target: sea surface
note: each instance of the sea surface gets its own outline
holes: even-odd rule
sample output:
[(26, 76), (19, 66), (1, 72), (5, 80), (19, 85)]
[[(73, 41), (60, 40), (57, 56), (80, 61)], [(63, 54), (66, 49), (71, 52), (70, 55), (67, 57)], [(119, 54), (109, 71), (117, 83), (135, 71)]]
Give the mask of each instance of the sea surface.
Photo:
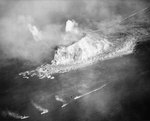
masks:
[(36, 67), (25, 62), (17, 60), (12, 60), (9, 62), (4, 62), (0, 68), (0, 115), (1, 121), (13, 121), (17, 120), (32, 121), (139, 121), (146, 121), (150, 120), (150, 116), (148, 112), (150, 112), (150, 41), (146, 41), (144, 42), (139, 42), (135, 48), (135, 50), (132, 54), (104, 61), (100, 61), (95, 64), (78, 70), (74, 70), (66, 73), (54, 75), (55, 79), (40, 79), (37, 77), (32, 77), (28, 79), (25, 79), (18, 75), (21, 72), (27, 70), (33, 69)]

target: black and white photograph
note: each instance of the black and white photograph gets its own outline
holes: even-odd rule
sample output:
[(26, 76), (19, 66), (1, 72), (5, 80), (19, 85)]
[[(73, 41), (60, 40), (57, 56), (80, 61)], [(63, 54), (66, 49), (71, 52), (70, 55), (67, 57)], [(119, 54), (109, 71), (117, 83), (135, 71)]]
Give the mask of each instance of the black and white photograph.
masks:
[(0, 0), (0, 121), (150, 121), (150, 0)]

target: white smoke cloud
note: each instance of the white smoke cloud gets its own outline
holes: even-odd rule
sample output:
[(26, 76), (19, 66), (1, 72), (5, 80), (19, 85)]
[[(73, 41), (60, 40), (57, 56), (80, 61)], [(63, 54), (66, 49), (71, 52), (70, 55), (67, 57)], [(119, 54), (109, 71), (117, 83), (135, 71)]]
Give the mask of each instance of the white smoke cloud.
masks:
[[(24, 0), (18, 1), (20, 0), (12, 0), (11, 2), (6, 0), (0, 0), (0, 49), (2, 54), (5, 55), (5, 58), (16, 58), (28, 60), (34, 62), (41, 62), (45, 58), (50, 57), (52, 53), (54, 47), (60, 44), (67, 44), (70, 42), (63, 42), (63, 37), (65, 28), (65, 24), (68, 19), (73, 19), (78, 22), (80, 27), (85, 28), (95, 28), (93, 29), (105, 28), (106, 23), (112, 23), (109, 21), (115, 20), (120, 21), (122, 16), (128, 15), (131, 11), (142, 8), (145, 4), (136, 0), (136, 1), (130, 1), (130, 5), (127, 0), (124, 1), (120, 0), (91, 0), (93, 1), (85, 0), (78, 1), (70, 0), (72, 1), (64, 0), (47, 0), (43, 1), (35, 0), (28, 1)], [(67, 40), (71, 42), (71, 38)], [(136, 7), (133, 7), (133, 3), (134, 5)], [(104, 24), (100, 24), (100, 22), (103, 23)], [(41, 41), (34, 41), (39, 40)]]

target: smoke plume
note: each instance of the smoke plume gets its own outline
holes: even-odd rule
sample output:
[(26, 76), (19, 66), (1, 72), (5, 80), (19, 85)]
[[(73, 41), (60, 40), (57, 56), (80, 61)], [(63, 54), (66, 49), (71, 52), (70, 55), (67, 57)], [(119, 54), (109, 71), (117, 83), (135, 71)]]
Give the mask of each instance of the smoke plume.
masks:
[(76, 0), (78, 1), (73, 0), (69, 1), (70, 0), (43, 0), (45, 1), (34, 0), (30, 1), (26, 0), (12, 0), (11, 2), (7, 0), (0, 0), (0, 51), (1, 55), (0, 59), (9, 58), (15, 58), (32, 61), (33, 62), (42, 62), (43, 59), (52, 57), (52, 52), (56, 46), (72, 42), (74, 40), (67, 40), (68, 42), (63, 41), (63, 37), (65, 33), (65, 24), (68, 19), (73, 19), (79, 23), (79, 26), (84, 29), (93, 29), (95, 30), (101, 28), (106, 28), (109, 24), (107, 23), (114, 24), (117, 20), (117, 22), (128, 15), (133, 11), (141, 9), (145, 6), (144, 2), (136, 0), (90, 0)]

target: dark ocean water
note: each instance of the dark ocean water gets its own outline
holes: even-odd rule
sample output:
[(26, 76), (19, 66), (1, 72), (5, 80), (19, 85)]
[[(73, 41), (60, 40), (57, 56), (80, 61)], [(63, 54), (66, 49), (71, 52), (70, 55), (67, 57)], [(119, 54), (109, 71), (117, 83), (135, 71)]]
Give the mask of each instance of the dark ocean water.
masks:
[[(0, 113), (1, 121), (13, 121), (21, 119), (16, 119), (12, 116), (8, 115), (8, 112), (13, 112), (16, 114), (24, 116), (29, 116), (29, 118), (22, 120), (29, 121), (131, 121), (146, 121), (150, 120), (150, 116), (148, 112), (150, 112), (150, 46), (150, 41), (138, 43), (133, 54), (128, 55), (97, 63), (97, 64), (78, 70), (69, 72), (63, 74), (55, 75), (55, 79), (43, 79), (41, 80), (36, 77), (28, 79), (24, 79), (17, 75), (22, 71), (31, 69), (31, 66), (25, 66), (24, 62), (14, 61), (7, 65), (0, 68)], [(81, 98), (77, 100), (73, 100), (74, 97), (85, 93), (98, 88), (104, 84), (108, 84), (104, 88)], [(39, 106), (50, 111), (42, 115), (41, 114), (41, 110), (37, 108)], [(56, 100), (56, 95), (62, 99), (63, 101)], [(63, 103), (69, 103), (66, 107), (62, 108)]]

